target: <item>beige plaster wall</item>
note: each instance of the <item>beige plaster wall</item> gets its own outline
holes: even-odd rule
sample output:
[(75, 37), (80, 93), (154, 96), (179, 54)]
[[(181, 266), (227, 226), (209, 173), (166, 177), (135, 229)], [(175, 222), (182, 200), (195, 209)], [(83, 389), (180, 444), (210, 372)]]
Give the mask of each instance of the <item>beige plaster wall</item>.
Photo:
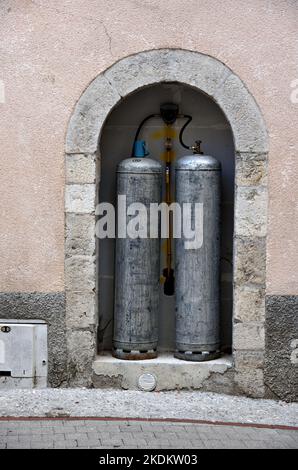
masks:
[(270, 141), (269, 172), (269, 233), (267, 279), (267, 292), (273, 294), (298, 294), (298, 206), (297, 134), (298, 126), (298, 103), (291, 103), (291, 83), (298, 78), (298, 2), (294, 0), (87, 0), (1, 0), (0, 5), (0, 178), (1, 200), (0, 237), (0, 291), (59, 291), (64, 289), (64, 148), (66, 128), (74, 106), (80, 95), (94, 77), (121, 58), (140, 51), (158, 48), (184, 48), (208, 54), (222, 61), (236, 73), (248, 87), (261, 108), (268, 128)]

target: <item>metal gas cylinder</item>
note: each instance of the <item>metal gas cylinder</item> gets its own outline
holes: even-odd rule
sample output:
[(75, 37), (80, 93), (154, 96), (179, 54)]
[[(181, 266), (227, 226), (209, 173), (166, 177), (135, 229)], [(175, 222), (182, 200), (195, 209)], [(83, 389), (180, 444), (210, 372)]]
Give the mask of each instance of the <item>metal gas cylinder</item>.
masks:
[(180, 158), (176, 163), (175, 171), (176, 189), (176, 201), (181, 207), (183, 216), (185, 218), (184, 203), (191, 203), (191, 216), (192, 228), (194, 228), (195, 203), (201, 203), (201, 222), (199, 227), (201, 231), (201, 246), (189, 249), (183, 229), (181, 238), (176, 238), (176, 346), (175, 357), (185, 360), (196, 361), (210, 360), (219, 356), (219, 329), (220, 323), (219, 300), (220, 252), (220, 189), (221, 169), (220, 164), (213, 156), (201, 155), (191, 155)]
[[(117, 196), (126, 196), (127, 211), (123, 220), (126, 225), (126, 237), (124, 233), (119, 236), (119, 225), (116, 241), (115, 264), (115, 292), (114, 317), (113, 355), (119, 358), (135, 360), (153, 358), (157, 356), (159, 300), (160, 256), (160, 250), (159, 227), (157, 238), (150, 238), (149, 215), (150, 203), (160, 203), (161, 199), (162, 177), (162, 165), (151, 158), (146, 158), (146, 152), (142, 151), (142, 145), (138, 140), (135, 146), (135, 157), (123, 160), (117, 167)], [(129, 229), (129, 224), (134, 218), (129, 209), (130, 205), (136, 203), (143, 204), (147, 211), (148, 219), (145, 223), (147, 227), (147, 238), (136, 237), (132, 239), (127, 233)]]

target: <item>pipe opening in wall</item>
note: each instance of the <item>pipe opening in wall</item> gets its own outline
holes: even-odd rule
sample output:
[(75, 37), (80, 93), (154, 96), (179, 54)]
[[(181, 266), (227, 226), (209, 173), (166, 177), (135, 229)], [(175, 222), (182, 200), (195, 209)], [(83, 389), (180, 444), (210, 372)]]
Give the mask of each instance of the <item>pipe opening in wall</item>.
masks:
[[(161, 83), (133, 93), (121, 101), (119, 105), (112, 110), (103, 128), (100, 143), (100, 184), (98, 188), (98, 200), (116, 205), (116, 167), (122, 160), (131, 156), (131, 148), (139, 125), (147, 116), (151, 116), (150, 120), (146, 121), (140, 130), (137, 138), (146, 141), (151, 158), (160, 163), (165, 176), (168, 160), (166, 141), (171, 142), (171, 166), (180, 158), (191, 153), (181, 144), (180, 131), (186, 121), (179, 116), (169, 127), (157, 116), (161, 103), (173, 103), (179, 106), (179, 113), (193, 117), (183, 134), (183, 142), (192, 143), (201, 140), (203, 153), (214, 157), (221, 163), (221, 236), (220, 259), (220, 333), (221, 351), (226, 352), (230, 351), (232, 344), (232, 305), (233, 293), (232, 282), (234, 195), (234, 149), (231, 129), (222, 111), (210, 98), (187, 85), (176, 83)], [(115, 240), (107, 238), (97, 241), (98, 259), (98, 310), (99, 314), (98, 347), (99, 352), (112, 350), (113, 330), (115, 276), (114, 277), (115, 255)], [(160, 243), (161, 257), (159, 270), (160, 274), (158, 333), (157, 352), (175, 352), (175, 298), (173, 290), (175, 275), (173, 268), (175, 256), (175, 243), (169, 244), (163, 238)], [(175, 200), (175, 180), (172, 172), (170, 190), (163, 177), (162, 200), (168, 203)], [(202, 361), (205, 351), (198, 351)], [(148, 355), (148, 349), (143, 349), (141, 354)], [(126, 355), (128, 349), (121, 352)]]

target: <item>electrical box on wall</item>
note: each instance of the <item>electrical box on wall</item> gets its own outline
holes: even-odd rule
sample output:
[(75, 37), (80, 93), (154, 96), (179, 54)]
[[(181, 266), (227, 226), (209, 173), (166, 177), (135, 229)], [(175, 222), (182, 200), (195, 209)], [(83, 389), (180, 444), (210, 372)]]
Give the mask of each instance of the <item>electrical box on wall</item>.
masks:
[(43, 388), (47, 386), (47, 371), (48, 367), (47, 340), (47, 324), (41, 320), (0, 320), (0, 388)]

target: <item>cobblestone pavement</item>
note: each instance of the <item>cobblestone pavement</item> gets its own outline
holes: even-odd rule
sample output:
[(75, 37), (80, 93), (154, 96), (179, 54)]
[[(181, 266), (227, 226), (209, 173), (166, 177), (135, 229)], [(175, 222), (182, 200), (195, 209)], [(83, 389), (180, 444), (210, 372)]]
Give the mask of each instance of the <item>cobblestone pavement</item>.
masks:
[(19, 448), (48, 449), (88, 448), (105, 449), (117, 448), (124, 449), (134, 448), (147, 449), (168, 449), (218, 449), (225, 448), (234, 449), (241, 448), (245, 449), (268, 448), (298, 449), (298, 430), (290, 430), (245, 426), (206, 424), (194, 424), (169, 422), (109, 420), (48, 420), (0, 420), (0, 449), (15, 449)]

